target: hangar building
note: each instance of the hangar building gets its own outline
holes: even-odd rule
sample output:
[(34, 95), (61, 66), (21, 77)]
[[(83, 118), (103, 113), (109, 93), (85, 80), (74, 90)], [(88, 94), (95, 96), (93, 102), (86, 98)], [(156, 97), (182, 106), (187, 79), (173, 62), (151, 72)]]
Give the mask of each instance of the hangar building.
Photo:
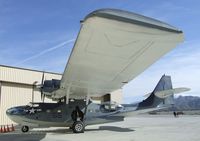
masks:
[[(0, 125), (5, 125), (14, 123), (6, 116), (6, 110), (9, 108), (14, 106), (25, 105), (32, 101), (32, 96), (34, 100), (34, 102), (41, 102), (41, 96), (39, 91), (34, 89), (34, 83), (37, 82), (37, 84), (40, 84), (42, 79), (43, 71), (33, 70), (13, 67), (0, 65)], [(118, 103), (122, 103), (122, 90), (118, 90), (109, 95), (107, 95), (101, 98), (93, 98), (95, 102), (100, 102), (109, 100), (114, 101)], [(55, 79), (61, 79), (62, 75), (57, 73), (48, 72), (44, 72), (45, 74), (45, 78), (46, 80)], [(51, 100), (46, 98), (44, 102), (51, 102)]]

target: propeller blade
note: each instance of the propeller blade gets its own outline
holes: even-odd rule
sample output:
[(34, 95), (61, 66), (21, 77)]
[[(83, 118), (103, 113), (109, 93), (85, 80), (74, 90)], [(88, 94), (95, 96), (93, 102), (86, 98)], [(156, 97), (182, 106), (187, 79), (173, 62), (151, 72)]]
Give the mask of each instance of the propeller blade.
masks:
[(43, 95), (42, 90), (41, 92), (41, 99), (42, 101)]
[(41, 100), (44, 101), (43, 86), (44, 84), (44, 70), (42, 76), (40, 91), (41, 93)]
[(43, 94), (43, 97), (42, 100), (44, 104), (45, 95), (46, 94)]
[(44, 81), (44, 73), (43, 71), (42, 79), (41, 83), (43, 87)]

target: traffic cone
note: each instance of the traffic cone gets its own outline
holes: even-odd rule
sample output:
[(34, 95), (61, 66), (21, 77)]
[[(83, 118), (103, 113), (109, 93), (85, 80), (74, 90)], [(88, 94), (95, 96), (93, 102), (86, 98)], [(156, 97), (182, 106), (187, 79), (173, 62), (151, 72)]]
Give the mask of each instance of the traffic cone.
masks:
[(7, 132), (10, 132), (9, 125), (7, 125)]
[(3, 133), (3, 129), (1, 125), (0, 132), (1, 133)]
[(5, 125), (4, 126), (4, 133), (7, 132)]
[(2, 133), (6, 132), (5, 131), (2, 125)]
[(15, 131), (14, 125), (12, 123), (12, 131)]

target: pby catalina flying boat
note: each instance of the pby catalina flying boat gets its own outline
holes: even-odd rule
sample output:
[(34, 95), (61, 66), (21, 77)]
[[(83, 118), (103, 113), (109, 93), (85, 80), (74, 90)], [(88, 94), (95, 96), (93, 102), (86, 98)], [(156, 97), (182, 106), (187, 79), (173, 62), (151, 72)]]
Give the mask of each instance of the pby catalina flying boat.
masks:
[(154, 110), (156, 109), (163, 108), (161, 105), (166, 105), (170, 102), (174, 92), (179, 92), (189, 90), (185, 88), (172, 89), (171, 80), (169, 76), (163, 76), (153, 92), (149, 96), (147, 99), (135, 105), (120, 105), (110, 102), (99, 104), (94, 103), (89, 99), (92, 97), (100, 97), (121, 88), (127, 83), (137, 76), (162, 56), (177, 46), (176, 45), (183, 41), (183, 32), (180, 30), (170, 25), (160, 21), (137, 14), (125, 11), (113, 9), (102, 9), (93, 12), (86, 16), (81, 22), (81, 28), (63, 74), (61, 80), (46, 80), (40, 85), (41, 95), (47, 97), (58, 102), (56, 103), (31, 103), (31, 105), (14, 107), (7, 110), (7, 115), (14, 121), (22, 125), (22, 131), (26, 132), (30, 129), (28, 128), (37, 126), (41, 127), (60, 126), (70, 127), (76, 133), (84, 132), (85, 127), (86, 125), (110, 122), (122, 121), (124, 117), (135, 113)]

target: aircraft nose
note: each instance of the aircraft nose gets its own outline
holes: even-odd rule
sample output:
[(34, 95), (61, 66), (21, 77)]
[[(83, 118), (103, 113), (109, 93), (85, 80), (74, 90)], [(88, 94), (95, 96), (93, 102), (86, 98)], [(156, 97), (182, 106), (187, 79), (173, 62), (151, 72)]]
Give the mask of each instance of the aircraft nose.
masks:
[(11, 114), (15, 113), (15, 109), (13, 108), (9, 108), (8, 110), (7, 108), (6, 114), (9, 115), (13, 115)]

